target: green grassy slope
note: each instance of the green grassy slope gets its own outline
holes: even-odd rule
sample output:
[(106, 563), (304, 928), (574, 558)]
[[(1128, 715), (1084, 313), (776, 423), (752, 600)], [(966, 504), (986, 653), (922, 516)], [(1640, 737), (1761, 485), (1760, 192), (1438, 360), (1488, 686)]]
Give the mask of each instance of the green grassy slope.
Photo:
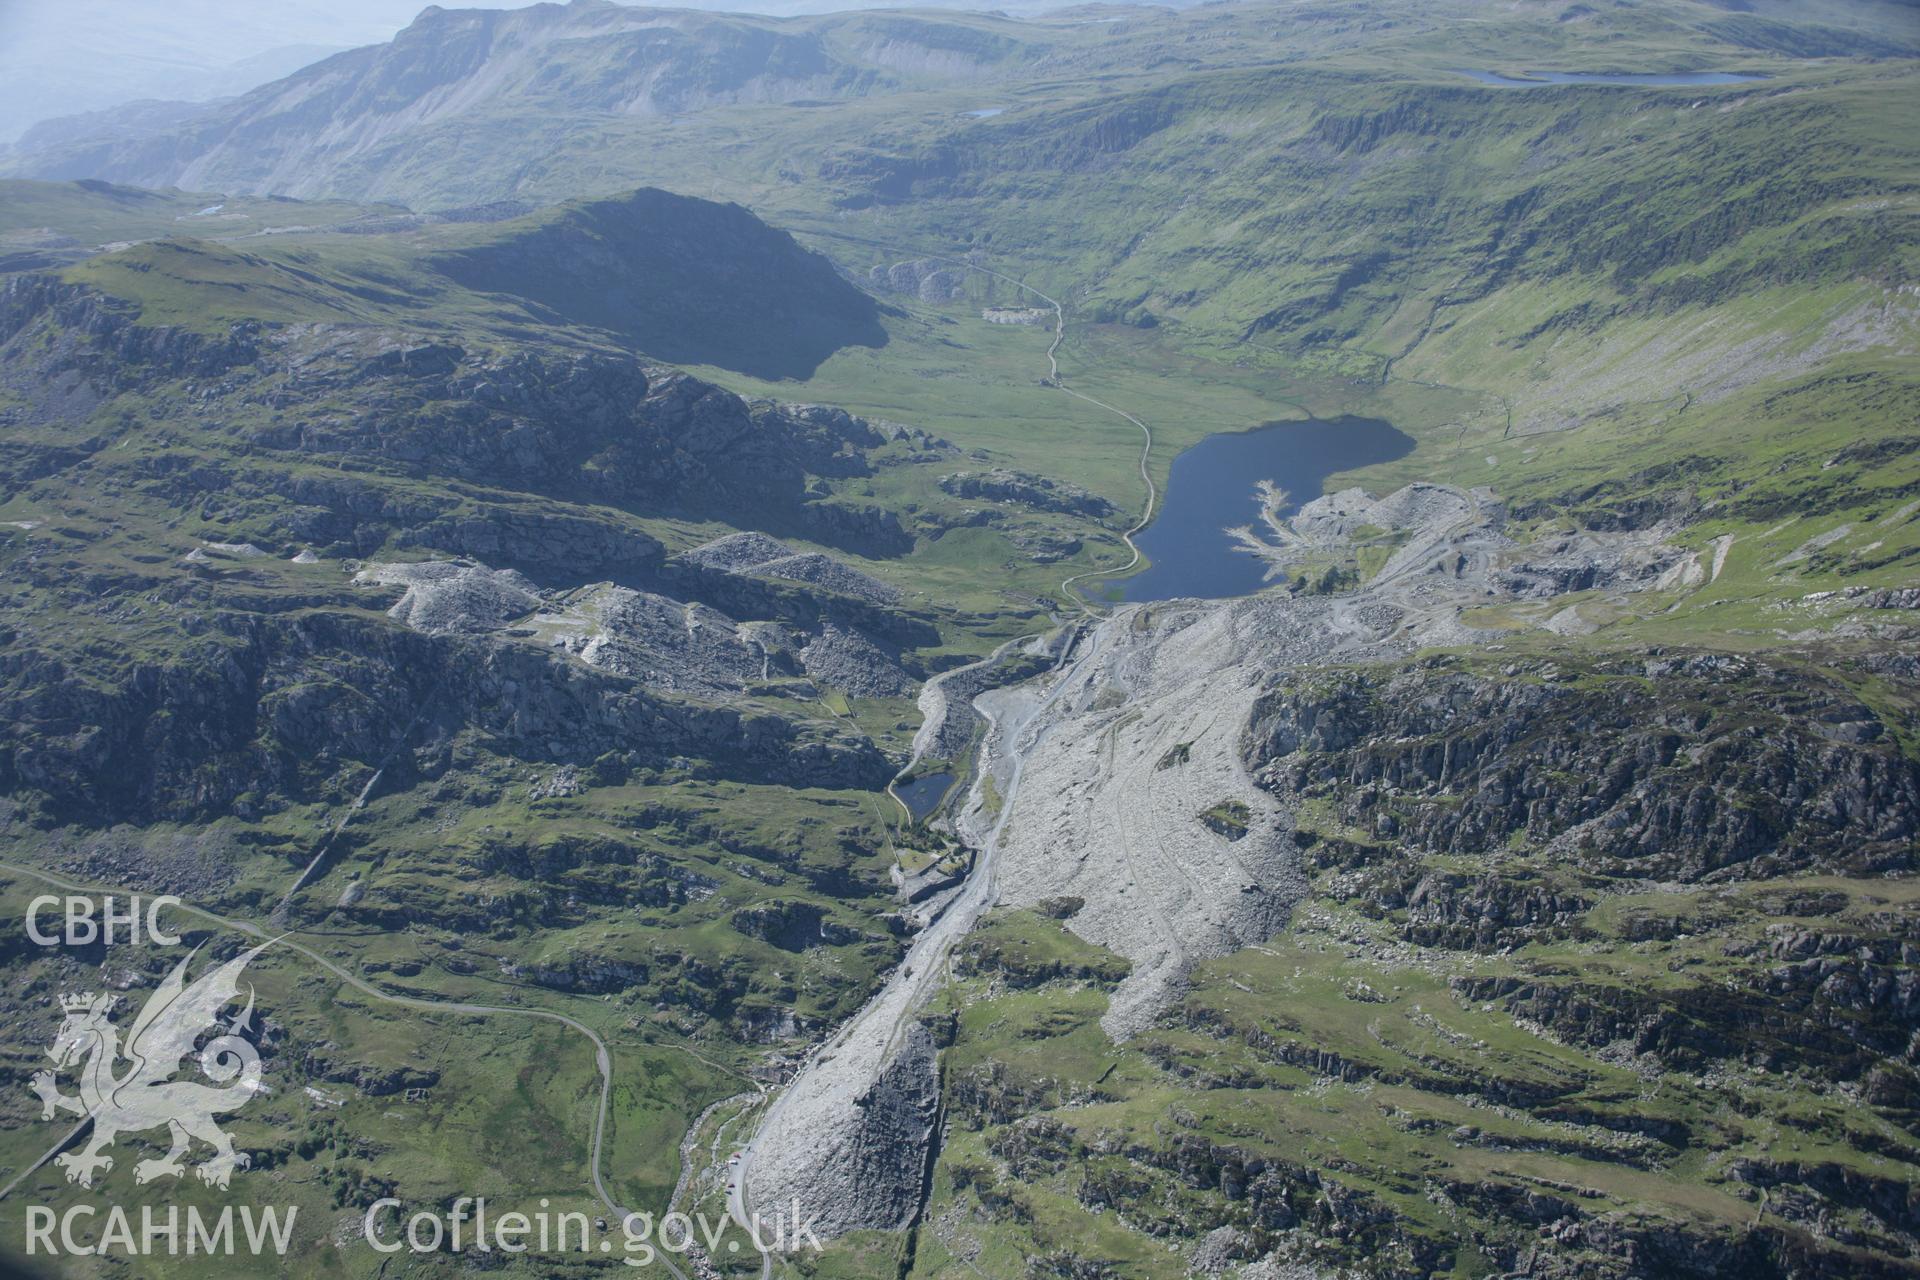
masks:
[[(1618, 10), (1554, 3), (1491, 17), (1472, 3), (1382, 15), (1352, 4), (1272, 15), (1258, 6), (1131, 14), (1111, 24), (862, 18), (800, 22), (842, 51), (960, 48), (981, 59), (961, 80), (876, 83), (831, 108), (719, 103), (667, 119), (613, 115), (557, 94), (429, 122), (389, 144), (329, 162), (331, 189), (444, 204), (564, 196), (641, 180), (740, 201), (797, 230), (854, 272), (928, 251), (967, 251), (1070, 302), (1069, 373), (1148, 407), (1174, 449), (1201, 423), (1236, 428), (1348, 397), (1341, 385), (1381, 381), (1422, 448), (1375, 484), (1416, 474), (1490, 483), (1513, 498), (1577, 507), (1583, 491), (1715, 456), (1714, 468), (1737, 473), (1745, 436), (1798, 433), (1802, 412), (1848, 437), (1899, 436), (1900, 366), (1914, 354), (1915, 165), (1899, 123), (1919, 98), (1903, 13), (1871, 4), (1743, 12), (1679, 2)], [(961, 360), (938, 358), (945, 334), (894, 325), (895, 351), (837, 358), (816, 379), (817, 394), (949, 429), (961, 443), (998, 450), (1017, 430), (968, 437), (944, 380), (991, 366), (1024, 375), (1023, 334), (968, 340)], [(1050, 431), (1032, 454), (1126, 506), (1125, 425), (1027, 395), (1019, 413), (1088, 427), (1086, 450)], [(1457, 70), (1732, 71), (1764, 76), (1758, 83), (1700, 87), (1556, 86), (1509, 90), (1472, 83)], [(1258, 403), (1207, 408), (1221, 383), (1253, 383), (1263, 369)], [(1159, 326), (1132, 348), (1086, 327), (1105, 320)], [(995, 376), (965, 399), (1018, 395), (1013, 379)], [(973, 562), (1000, 568), (1021, 558), (983, 547)], [(972, 301), (1011, 300), (1004, 286), (981, 286)]]
[[(1516, 539), (1654, 526), (1700, 555), (1702, 581), (1628, 597), (1598, 591), (1469, 614), (1495, 645), (1478, 672), (1564, 662), (1545, 683), (1640, 692), (1605, 663), (1657, 653), (1751, 655), (1869, 709), (1887, 774), (1920, 757), (1905, 618), (1871, 593), (1920, 583), (1918, 167), (1906, 126), (1920, 93), (1908, 6), (1214, 5), (1019, 22), (983, 14), (725, 21), (725, 47), (775, 31), (862, 73), (830, 105), (746, 100), (629, 114), (535, 88), (315, 161), (313, 190), (438, 207), (603, 195), (645, 183), (746, 204), (852, 274), (937, 252), (1028, 280), (1066, 303), (1065, 379), (1154, 424), (1153, 475), (1205, 434), (1307, 415), (1384, 416), (1416, 439), (1408, 457), (1331, 483), (1487, 485), (1508, 501)], [(1547, 1238), (1589, 1274), (1896, 1274), (1911, 1245), (1912, 1071), (1727, 1022), (1766, 1009), (1771, 973), (1804, 934), (1891, 992), (1910, 979), (1911, 895), (1874, 868), (1810, 861), (1740, 878), (1592, 867), (1525, 837), (1465, 852), (1412, 849), (1320, 801), (1302, 821), (1313, 888), (1287, 934), (1207, 967), (1168, 1022), (1119, 1049), (1097, 1027), (1115, 965), (1045, 918), (1002, 916), (970, 942), (939, 1010), (950, 1132), (913, 1240), (862, 1237), (795, 1274), (1181, 1275), (1209, 1232), (1382, 1276), (1512, 1272)], [(567, 1010), (608, 1034), (621, 1064), (615, 1185), (645, 1207), (662, 1208), (691, 1116), (852, 1009), (899, 953), (886, 884), (892, 813), (871, 790), (777, 784), (717, 760), (608, 753), (553, 795), (554, 763), (495, 722), (451, 730), (353, 818), (331, 865), (295, 904), (335, 959), (398, 989)], [(952, 450), (898, 440), (870, 472), (811, 476), (808, 491), (895, 514), (910, 546), (857, 563), (904, 591), (922, 672), (1039, 628), (1066, 575), (1118, 562), (1140, 497), (1134, 427), (1044, 384), (1046, 330), (985, 323), (982, 308), (1034, 300), (980, 272), (949, 302), (883, 293), (880, 328), (795, 372), (680, 348), (531, 274), (578, 208), (507, 224), (439, 221), (351, 207), (22, 184), (0, 187), (0, 249), (40, 255), (143, 242), (60, 266), (150, 329), (223, 342), (234, 324), (376, 347), (456, 343), (483, 359), (672, 356), (747, 396), (826, 403), (933, 433)], [(224, 755), (176, 790), (223, 806), (207, 902), (261, 917), (369, 777), (423, 690), (382, 680), (376, 659), (477, 662), (454, 643), (414, 650), (332, 563), (179, 561), (204, 541), (298, 549), (294, 521), (321, 504), (390, 532), (423, 519), (589, 523), (680, 549), (729, 530), (725, 515), (415, 466), (396, 456), (306, 456), (270, 443), (288, 413), (316, 432), (365, 406), (291, 362), (242, 388), (193, 370), (96, 399), (88, 381), (0, 389), (11, 456), (0, 508), (8, 645), (52, 656), (77, 697), (255, 665), (268, 636), (320, 647), (329, 679), (273, 692), (285, 708), (353, 706), (353, 740), (254, 777)], [(271, 978), (299, 1037), (445, 1072), (417, 1108), (278, 1099), (273, 1189), (343, 1214), (386, 1177), (417, 1200), (475, 1181), (524, 1198), (578, 1182), (587, 1059), (564, 1039), (394, 1019), (341, 998), (289, 959)], [(1404, 898), (1426, 878), (1553, 897), (1552, 926), (1486, 940), (1446, 934)], [(52, 812), (20, 797), (3, 831), (16, 853), (105, 876), (184, 829), (47, 831)], [(774, 694), (746, 700), (822, 741), (852, 723), (897, 756), (918, 719), (906, 700)], [(941, 477), (995, 465), (1077, 482), (1114, 504), (1103, 520), (952, 498)], [(1764, 80), (1711, 87), (1482, 87), (1457, 70), (1740, 71)], [(1690, 709), (1739, 741), (1805, 709), (1735, 706), (1738, 685)], [(753, 930), (812, 910), (842, 935), (830, 945), (787, 951)], [(1445, 790), (1385, 801), (1395, 821), (1434, 820), (1481, 798)], [(22, 1020), (71, 973), (20, 957)], [(504, 251), (514, 280), (432, 269)], [(1829, 1041), (1861, 1017), (1836, 997), (1815, 1008)], [(571, 49), (567, 74), (607, 74), (610, 46)], [(236, 152), (202, 171), (252, 185), (262, 168)], [(15, 1091), (7, 1160), (27, 1152), (26, 1094)], [(508, 1114), (540, 1117), (537, 1157), (517, 1147)], [(1601, 1034), (1643, 1016), (1652, 1030), (1625, 1051)], [(341, 555), (427, 554), (380, 537)], [(1765, 1052), (1700, 1050), (1707, 1032)], [(1543, 629), (1571, 605), (1580, 635)], [(310, 1274), (371, 1272), (364, 1255)], [(409, 429), (459, 420), (443, 403)]]

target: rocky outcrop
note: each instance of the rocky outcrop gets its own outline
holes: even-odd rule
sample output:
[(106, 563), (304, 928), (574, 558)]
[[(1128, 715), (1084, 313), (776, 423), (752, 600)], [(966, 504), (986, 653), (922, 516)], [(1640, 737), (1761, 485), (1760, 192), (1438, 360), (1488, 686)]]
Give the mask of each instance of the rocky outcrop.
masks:
[(820, 553), (799, 553), (755, 565), (751, 571), (756, 574), (805, 583), (881, 604), (895, 604), (901, 597), (898, 589), (872, 576), (853, 569), (840, 561)]
[(574, 952), (554, 960), (515, 968), (513, 975), (543, 987), (575, 993), (603, 994), (628, 990), (645, 985), (652, 976), (649, 965), (580, 952)]
[(680, 554), (676, 559), (682, 564), (729, 573), (774, 577), (825, 588), (836, 593), (879, 604), (895, 604), (901, 596), (897, 588), (829, 556), (818, 553), (798, 552), (780, 541), (761, 533), (748, 532), (728, 535)]
[(824, 908), (815, 903), (802, 901), (774, 901), (740, 909), (731, 916), (730, 923), (735, 931), (786, 951), (797, 952), (824, 945), (838, 945), (857, 940), (859, 934), (828, 918)]
[(1099, 519), (1111, 514), (1115, 508), (1108, 500), (1071, 483), (1007, 469), (995, 469), (984, 472), (958, 472), (942, 477), (939, 483), (942, 490), (956, 497), (985, 499), (1017, 503), (1037, 509)]
[[(183, 376), (216, 377), (257, 360), (266, 326), (252, 320), (230, 324), (224, 334), (210, 334), (179, 326), (140, 325), (138, 308), (83, 285), (63, 283), (56, 275), (13, 275), (0, 282), (0, 348), (12, 342), (37, 321), (50, 320), (52, 349), (40, 354), (51, 368), (98, 377), (104, 383), (118, 383), (125, 377), (125, 366), (164, 368)], [(8, 379), (25, 388), (28, 381)]]
[(9, 430), (9, 448), (0, 454), (0, 481), (14, 488), (57, 474), (86, 460), (109, 442), (90, 427), (93, 415), (121, 388), (160, 369), (180, 378), (223, 379), (256, 361), (264, 326), (252, 321), (233, 322), (222, 333), (204, 333), (177, 326), (141, 325), (138, 308), (86, 286), (63, 283), (56, 275), (27, 274), (0, 279), (0, 385), (10, 402), (0, 409), (0, 426), (36, 428), (32, 433)]
[(1111, 989), (1126, 977), (1128, 967), (1125, 962), (1097, 952), (1091, 960), (1064, 960), (1052, 955), (1035, 956), (1027, 948), (1008, 944), (999, 938), (975, 936), (955, 948), (954, 971), (961, 976), (989, 975), (1015, 990), (1031, 989), (1056, 981), (1083, 982)]
[(393, 373), (376, 379), (316, 356), (301, 371), (303, 386), (346, 396), (360, 412), (260, 429), (252, 437), (259, 445), (307, 454), (364, 456), (558, 498), (583, 493), (615, 506), (717, 519), (740, 525), (792, 529), (816, 540), (893, 555), (908, 544), (894, 519), (822, 498), (809, 489), (809, 476), (861, 469), (857, 448), (864, 432), (845, 434), (813, 417), (790, 417), (773, 404), (755, 404), (681, 373), (651, 378), (634, 362), (602, 357), (555, 360), (523, 353), (504, 357), (469, 357), (446, 373)]
[[(652, 576), (664, 558), (664, 547), (650, 535), (606, 513), (572, 514), (545, 507), (487, 504), (434, 517), (420, 524), (401, 523), (387, 542), (396, 549), (428, 549), (451, 553), (502, 568), (516, 569), (547, 582), (570, 582), (593, 577), (632, 579)], [(317, 520), (287, 521), (287, 534), (324, 545), (334, 554), (366, 556), (378, 549), (379, 526), (370, 529), (335, 517), (329, 510)]]
[[(605, 510), (678, 515), (791, 534), (881, 557), (909, 550), (912, 541), (891, 512), (834, 498), (819, 480), (868, 474), (868, 454), (893, 436), (837, 409), (753, 402), (681, 373), (650, 374), (636, 358), (527, 349), (479, 351), (382, 330), (240, 323), (221, 336), (139, 324), (134, 308), (92, 289), (26, 275), (0, 283), (0, 376), (42, 422), (82, 422), (113, 394), (155, 395), (183, 379), (195, 379), (195, 412), (205, 427), (231, 426), (251, 457), (241, 464), (151, 476), (155, 496), (228, 494), (236, 503), (286, 491), (276, 456), (349, 464), (361, 475), (302, 474), (294, 485), (298, 506), (275, 516), (289, 536), (363, 555), (389, 538), (508, 565), (559, 567), (570, 553), (640, 571), (658, 560), (658, 543)], [(363, 464), (418, 479), (454, 479), (564, 503), (604, 503), (601, 512), (453, 502), (364, 473)], [(11, 465), (18, 481), (72, 464), (97, 446), (75, 441), (52, 453), (27, 451)], [(528, 525), (529, 537), (490, 532), (507, 513)], [(146, 468), (181, 464), (172, 458), (138, 460)]]
[(1582, 936), (1579, 916), (1593, 905), (1592, 899), (1539, 882), (1485, 875), (1476, 877), (1442, 871), (1423, 873), (1401, 899), (1384, 893), (1380, 903), (1388, 907), (1405, 906), (1404, 936), (1420, 945), (1489, 952), (1513, 948), (1535, 939), (1553, 939)]
[(1920, 769), (1902, 755), (1878, 715), (1832, 678), (1740, 657), (1684, 654), (1586, 664), (1538, 661), (1493, 669), (1441, 660), (1376, 672), (1313, 673), (1286, 679), (1258, 699), (1249, 733), (1248, 756), (1275, 793), (1332, 797), (1347, 822), (1428, 850), (1477, 854), (1503, 846), (1518, 832), (1532, 845), (1549, 845), (1597, 874), (1687, 880), (1763, 877), (1817, 869), (1910, 869), (1920, 821)]
[(960, 887), (971, 869), (971, 859), (941, 859), (929, 863), (919, 871), (911, 873), (903, 871), (897, 861), (890, 871), (899, 899), (910, 906)]
[(309, 1051), (304, 1061), (304, 1068), (313, 1078), (351, 1086), (369, 1097), (389, 1097), (415, 1090), (430, 1089), (439, 1082), (440, 1074), (437, 1070), (401, 1066), (389, 1067), (335, 1061), (326, 1051), (333, 1046), (323, 1046), (318, 1050)]
[(686, 756), (719, 774), (799, 785), (880, 788), (895, 770), (873, 743), (820, 720), (666, 699), (625, 678), (525, 646), (420, 633), (341, 611), (264, 616), (214, 615), (214, 629), (171, 661), (135, 663), (112, 682), (77, 678), (67, 660), (36, 645), (15, 643), (0, 661), (0, 708), (9, 729), (0, 745), (0, 790), (31, 801), (49, 817), (87, 824), (208, 819), (232, 812), (248, 817), (290, 801), (332, 798), (337, 772), (383, 769), (383, 786), (404, 786), (437, 758), (451, 736), (471, 727), (488, 735), (493, 749), (525, 760), (587, 764), (612, 751), (659, 765)]
[[(1920, 587), (1906, 587), (1871, 590), (1860, 592), (1858, 598), (1866, 608), (1920, 610)], [(1849, 595), (1856, 594), (1849, 590)]]

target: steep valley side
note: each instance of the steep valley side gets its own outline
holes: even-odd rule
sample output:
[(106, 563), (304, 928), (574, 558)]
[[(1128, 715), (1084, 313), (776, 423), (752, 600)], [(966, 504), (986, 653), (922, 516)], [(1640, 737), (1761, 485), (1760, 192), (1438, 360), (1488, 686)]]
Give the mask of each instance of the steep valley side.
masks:
[[(1555, 1150), (1561, 1179), (1610, 1179), (1613, 1161), (1666, 1185), (1748, 1197), (1765, 1131), (1736, 1123), (1707, 1134), (1641, 1118), (1602, 1078), (1787, 1072), (1778, 1088), (1816, 1098), (1827, 1088), (1797, 1070), (1880, 1082), (1875, 1124), (1900, 1147), (1908, 983), (1876, 968), (1883, 947), (1864, 941), (1852, 1012), (1755, 1014), (1750, 1007), (1815, 980), (1754, 967), (1753, 913), (1795, 877), (1824, 876), (1820, 912), (1867, 912), (1880, 877), (1909, 872), (1920, 823), (1920, 770), (1895, 746), (1888, 720), (1920, 694), (1913, 670), (1858, 649), (1818, 659), (1886, 681), (1896, 701), (1871, 706), (1789, 668), (1697, 652), (1496, 655), (1512, 638), (1461, 620), (1496, 597), (1555, 610), (1599, 581), (1627, 593), (1670, 590), (1685, 553), (1623, 533), (1565, 556), (1584, 576), (1555, 584), (1544, 548), (1503, 534), (1506, 513), (1491, 497), (1423, 486), (1376, 501), (1352, 492), (1309, 503), (1287, 530), (1322, 543), (1402, 512), (1402, 549), (1358, 591), (1120, 607), (1070, 639), (1059, 669), (975, 698), (991, 727), (952, 828), (977, 851), (970, 881), (910, 952), (882, 994), (808, 1060), (745, 1149), (733, 1208), (797, 1201), (835, 1236), (916, 1222), (937, 1086), (951, 1139), (940, 1151), (924, 1248), (946, 1257), (961, 1238), (1076, 1249), (1043, 1225), (1101, 1211), (1094, 1174), (1119, 1147), (1136, 1169), (1161, 1155), (1129, 1143), (1128, 1097), (1156, 1097), (1197, 1134), (1211, 1132), (1210, 1100), (1258, 1106), (1272, 1128), (1247, 1147), (1209, 1148), (1210, 1173), (1167, 1163), (1190, 1200), (1149, 1237), (1217, 1214), (1240, 1257), (1265, 1257), (1278, 1243), (1332, 1266), (1389, 1246), (1422, 1269), (1448, 1267), (1468, 1250), (1509, 1264), (1532, 1211), (1484, 1186), (1456, 1209), (1471, 1225), (1464, 1236), (1374, 1187), (1397, 1176), (1377, 1152), (1302, 1166), (1276, 1156), (1307, 1102), (1285, 1082), (1301, 1071), (1365, 1100), (1376, 1086), (1417, 1093), (1412, 1110), (1491, 1107), (1525, 1130), (1579, 1122), (1596, 1136)], [(1706, 1274), (1733, 1255), (1793, 1275), (1801, 1211), (1779, 1209), (1780, 1230), (1743, 1235), (1733, 1217), (1661, 1221), (1642, 1191), (1598, 1191), (1602, 1205), (1558, 1208), (1570, 1274), (1606, 1274), (1618, 1242), (1664, 1231), (1674, 1274)], [(1631, 959), (1592, 952), (1590, 974), (1541, 956), (1622, 930), (1693, 956), (1724, 945), (1720, 1007), (1684, 977), (1666, 991), (1629, 997)], [(1339, 977), (1329, 1009), (1316, 976), (1300, 998), (1243, 1002), (1228, 974), (1296, 953)], [(1376, 1003), (1441, 1037), (1413, 1070), (1398, 1030), (1370, 1047), (1332, 1016), (1342, 1002)], [(1877, 1250), (1907, 1238), (1899, 1211), (1846, 1201)], [(1724, 900), (1708, 925), (1645, 915), (1652, 888), (1680, 903)], [(1787, 898), (1764, 936), (1785, 940), (1813, 899)], [(1504, 1027), (1483, 1058), (1448, 1023)], [(1861, 923), (1900, 953), (1898, 914)], [(1377, 1230), (1332, 1230), (1362, 1202)], [(1856, 1137), (1823, 1122), (1808, 1139), (1843, 1147)], [(1842, 1029), (1856, 1015), (1885, 1020), (1868, 1041)], [(1410, 975), (1427, 996), (1405, 1011), (1398, 995)], [(1677, 1159), (1698, 1146), (1713, 1154), (1704, 1173)], [(1028, 1184), (987, 1194), (998, 1167)], [(1634, 691), (1652, 675), (1665, 693), (1638, 706)], [(1275, 1209), (1247, 1189), (1274, 1180)]]

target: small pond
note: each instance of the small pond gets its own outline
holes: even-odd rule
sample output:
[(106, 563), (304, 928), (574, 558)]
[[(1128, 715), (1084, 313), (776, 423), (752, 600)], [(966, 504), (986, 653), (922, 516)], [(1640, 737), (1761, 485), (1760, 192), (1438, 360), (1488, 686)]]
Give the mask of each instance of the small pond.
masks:
[(893, 789), (908, 809), (914, 821), (921, 821), (935, 810), (955, 781), (954, 775), (948, 771), (924, 775), (895, 785)]

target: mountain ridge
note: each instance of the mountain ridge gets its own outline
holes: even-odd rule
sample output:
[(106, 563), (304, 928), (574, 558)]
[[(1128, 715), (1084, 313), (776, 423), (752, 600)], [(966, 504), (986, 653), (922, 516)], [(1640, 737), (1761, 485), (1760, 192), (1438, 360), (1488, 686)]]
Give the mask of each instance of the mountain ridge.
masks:
[[(80, 137), (47, 148), (20, 148), (10, 166), (18, 175), (53, 179), (111, 174), (140, 185), (206, 187), (304, 197), (337, 189), (324, 174), (423, 127), (477, 113), (552, 109), (606, 116), (665, 116), (735, 103), (775, 103), (855, 97), (914, 78), (971, 79), (986, 64), (1018, 55), (1018, 41), (967, 39), (968, 27), (950, 22), (878, 17), (869, 33), (859, 12), (833, 20), (763, 18), (692, 10), (634, 8), (600, 0), (501, 10), (461, 10), (429, 6), (390, 42), (339, 53), (230, 101), (190, 113), (172, 134), (162, 126), (139, 129), (130, 141)], [(47, 129), (57, 139), (70, 125)], [(908, 37), (924, 30), (927, 44)]]
[(467, 288), (483, 293), (512, 295), (566, 324), (603, 330), (625, 344), (666, 362), (716, 365), (764, 378), (805, 378), (830, 354), (848, 346), (879, 347), (887, 343), (878, 305), (820, 255), (801, 248), (787, 233), (769, 228), (746, 209), (644, 188), (623, 197), (577, 202), (550, 213), (495, 226), (485, 244), (430, 255), (428, 264)]

